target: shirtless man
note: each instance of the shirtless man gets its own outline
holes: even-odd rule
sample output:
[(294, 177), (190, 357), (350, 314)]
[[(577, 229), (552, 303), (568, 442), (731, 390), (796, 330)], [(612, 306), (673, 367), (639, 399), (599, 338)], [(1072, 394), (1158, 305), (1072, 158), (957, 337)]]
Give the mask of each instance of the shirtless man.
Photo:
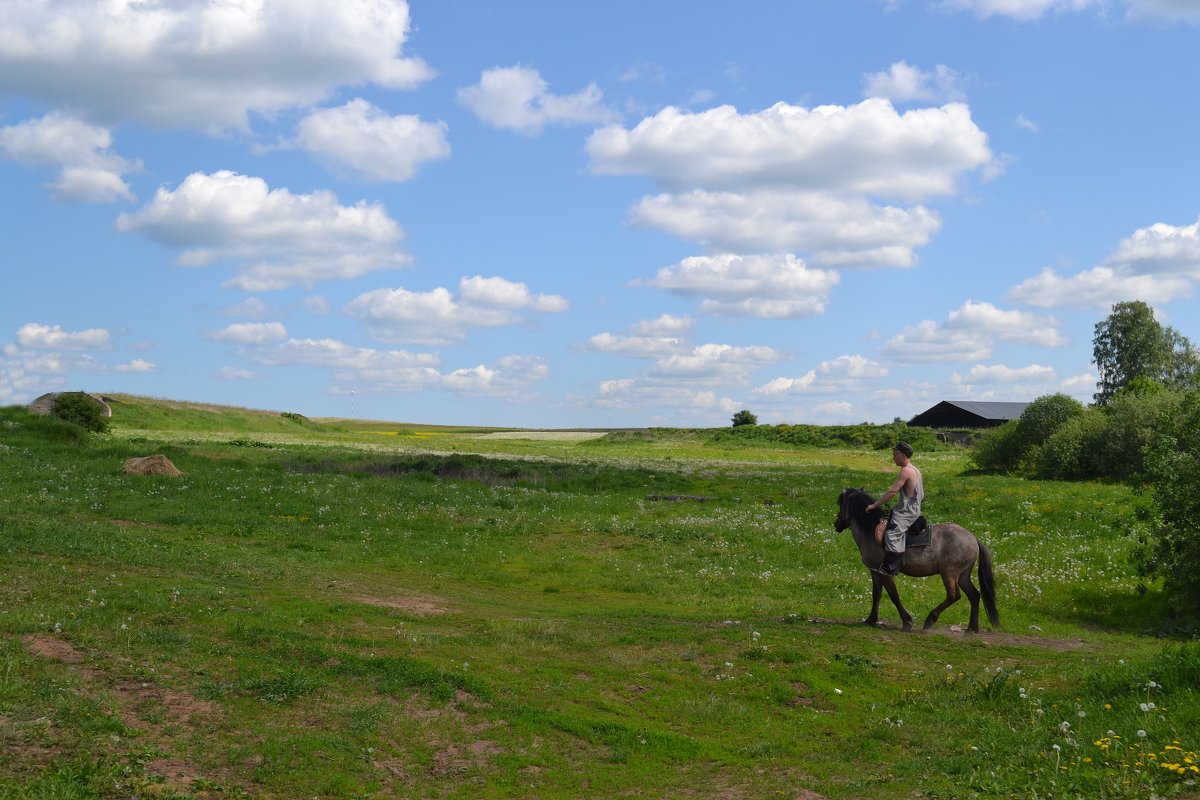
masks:
[(894, 577), (902, 566), (905, 547), (905, 533), (921, 514), (921, 505), (924, 495), (922, 474), (911, 461), (913, 450), (909, 444), (901, 441), (894, 446), (892, 453), (894, 463), (901, 468), (896, 480), (879, 499), (867, 507), (866, 511), (872, 511), (894, 497), (898, 497), (889, 522), (882, 534), (885, 556), (883, 563), (877, 571), (885, 577)]

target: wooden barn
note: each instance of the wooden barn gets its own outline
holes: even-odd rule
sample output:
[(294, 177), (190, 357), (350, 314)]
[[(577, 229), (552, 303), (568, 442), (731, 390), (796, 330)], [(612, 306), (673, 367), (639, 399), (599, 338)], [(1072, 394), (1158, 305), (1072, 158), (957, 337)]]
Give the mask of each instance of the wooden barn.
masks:
[(1025, 402), (963, 401), (943, 401), (909, 420), (908, 425), (912, 427), (925, 427), (941, 429), (968, 428), (991, 428), (1019, 418), (1029, 404)]

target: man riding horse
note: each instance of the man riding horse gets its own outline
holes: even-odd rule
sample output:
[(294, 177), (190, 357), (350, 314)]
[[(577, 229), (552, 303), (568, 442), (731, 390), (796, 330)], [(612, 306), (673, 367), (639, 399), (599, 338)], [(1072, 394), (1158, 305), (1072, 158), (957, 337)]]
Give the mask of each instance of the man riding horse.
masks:
[(876, 538), (885, 548), (885, 557), (877, 572), (884, 577), (893, 578), (898, 574), (903, 564), (907, 531), (921, 514), (921, 506), (924, 495), (922, 473), (912, 462), (913, 448), (905, 442), (901, 441), (896, 443), (892, 451), (893, 461), (900, 469), (897, 479), (881, 497), (865, 509), (870, 513), (893, 497), (899, 498), (893, 508), (885, 529), (876, 531)]

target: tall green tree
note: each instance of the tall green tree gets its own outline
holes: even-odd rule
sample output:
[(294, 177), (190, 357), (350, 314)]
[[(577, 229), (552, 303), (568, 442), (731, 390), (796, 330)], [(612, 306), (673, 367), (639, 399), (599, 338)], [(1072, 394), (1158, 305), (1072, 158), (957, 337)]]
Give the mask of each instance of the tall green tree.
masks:
[(742, 409), (734, 414), (732, 418), (732, 427), (753, 426), (758, 424), (756, 415), (746, 409)]
[(1157, 523), (1143, 545), (1134, 555), (1141, 574), (1164, 579), (1164, 588), (1180, 608), (1193, 616), (1200, 612), (1200, 531), (1200, 392), (1193, 391), (1186, 393), (1180, 406), (1160, 419), (1158, 436), (1145, 452), (1150, 489), (1158, 508)]
[(1115, 304), (1110, 315), (1096, 325), (1093, 341), (1093, 360), (1099, 370), (1099, 382), (1094, 398), (1098, 404), (1105, 405), (1120, 391), (1136, 379), (1146, 379), (1177, 388), (1196, 386), (1200, 375), (1200, 355), (1188, 339), (1173, 328), (1162, 326), (1154, 317), (1153, 309), (1143, 301), (1129, 301)]

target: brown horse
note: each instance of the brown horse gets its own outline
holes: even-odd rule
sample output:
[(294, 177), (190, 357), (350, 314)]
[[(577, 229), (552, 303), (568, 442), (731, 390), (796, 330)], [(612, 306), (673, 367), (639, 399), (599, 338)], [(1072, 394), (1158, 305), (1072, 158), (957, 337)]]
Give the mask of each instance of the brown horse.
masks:
[[(990, 551), (971, 533), (956, 523), (931, 525), (930, 545), (907, 549), (901, 572), (914, 577), (941, 576), (946, 590), (946, 599), (928, 613), (922, 629), (929, 630), (943, 611), (958, 600), (961, 592), (966, 594), (970, 604), (969, 632), (979, 632), (979, 602), (982, 597), (991, 625), (996, 628), (1000, 625), (995, 599), (995, 590)], [(884, 547), (875, 540), (874, 530), (882, 515), (882, 510), (864, 511), (875, 500), (862, 489), (844, 488), (838, 498), (839, 512), (834, 525), (838, 533), (850, 527), (864, 565), (871, 571), (873, 584), (871, 613), (863, 624), (877, 625), (881, 593), (884, 588), (900, 614), (905, 632), (912, 629), (912, 617), (901, 602), (894, 578), (882, 576), (877, 570), (884, 560)], [(970, 576), (977, 560), (979, 564), (980, 590), (974, 586)]]

